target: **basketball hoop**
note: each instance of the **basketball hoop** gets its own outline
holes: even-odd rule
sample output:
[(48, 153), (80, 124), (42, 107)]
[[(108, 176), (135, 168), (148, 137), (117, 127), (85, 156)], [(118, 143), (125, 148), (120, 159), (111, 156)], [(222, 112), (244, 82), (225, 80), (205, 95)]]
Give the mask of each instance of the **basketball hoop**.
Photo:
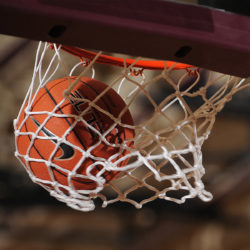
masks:
[[(202, 161), (202, 145), (209, 136), (217, 114), (232, 97), (235, 93), (249, 85), (241, 78), (200, 69), (195, 66), (180, 63), (165, 61), (155, 61), (141, 58), (129, 59), (123, 55), (117, 56), (106, 55), (101, 52), (97, 53), (74, 47), (39, 42), (31, 84), (20, 113), (14, 123), (17, 149), (16, 156), (24, 166), (32, 180), (48, 190), (51, 195), (64, 202), (69, 206), (80, 211), (89, 211), (95, 208), (94, 200), (101, 199), (103, 208), (118, 201), (127, 202), (138, 208), (158, 198), (179, 203), (183, 203), (188, 199), (197, 197), (206, 202), (212, 200), (212, 194), (206, 190), (202, 178), (206, 174)], [(63, 171), (61, 166), (53, 163), (53, 152), (47, 159), (31, 156), (30, 150), (35, 144), (36, 139), (51, 140), (48, 134), (38, 132), (47, 124), (49, 120), (59, 116), (55, 110), (49, 110), (32, 111), (36, 95), (53, 80), (67, 77), (68, 85), (62, 98), (88, 102), (89, 106), (93, 107), (113, 121), (114, 125), (134, 131), (134, 136), (112, 144), (111, 146), (128, 150), (125, 155), (110, 155), (105, 158), (94, 156), (94, 148), (86, 150), (71, 143), (67, 138), (67, 133), (58, 136), (55, 131), (53, 136), (57, 149), (62, 141), (80, 152), (83, 157), (74, 167), (72, 172), (67, 171), (67, 183), (62, 183), (55, 177), (54, 170)], [(95, 98), (88, 100), (71, 95), (72, 91), (82, 79), (83, 76), (105, 82), (108, 86), (104, 91), (96, 94)], [(104, 96), (111, 89), (120, 95), (126, 105), (121, 108), (120, 114), (116, 118), (113, 113), (98, 107), (98, 100)], [(35, 131), (25, 131), (21, 129), (29, 118), (37, 115), (45, 115), (49, 118)], [(102, 166), (100, 173), (94, 174), (87, 170), (85, 174), (77, 172), (86, 158), (86, 154), (94, 160), (90, 168), (98, 164)], [(75, 177), (92, 179), (97, 183), (95, 187), (90, 189), (78, 189), (72, 184)], [(31, 162), (43, 162), (51, 178), (36, 175)], [(97, 132), (99, 140), (96, 144), (105, 143), (110, 146), (111, 142), (107, 141), (105, 136), (109, 134), (111, 128), (102, 134), (98, 132), (93, 125), (85, 123), (89, 130)], [(26, 152), (21, 152), (18, 146), (20, 138), (29, 135), (32, 139), (29, 143)], [(132, 116), (134, 124), (122, 122), (121, 117), (128, 109)], [(119, 172), (118, 176), (110, 181), (104, 180), (103, 173)], [(67, 115), (76, 121), (81, 120), (84, 114), (73, 115)], [(68, 131), (74, 130), (76, 123), (72, 122)], [(68, 63), (70, 56), (75, 63)], [(126, 166), (120, 163), (126, 159)], [(129, 140), (134, 142), (128, 145)]]

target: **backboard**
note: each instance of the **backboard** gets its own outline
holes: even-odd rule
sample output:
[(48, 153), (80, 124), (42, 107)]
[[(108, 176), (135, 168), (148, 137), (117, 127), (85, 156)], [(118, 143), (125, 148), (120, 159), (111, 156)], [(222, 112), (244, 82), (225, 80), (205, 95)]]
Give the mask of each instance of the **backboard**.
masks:
[(249, 0), (243, 0), (239, 3), (235, 1), (217, 0), (198, 0), (167, 1), (137, 0), (117, 1), (111, 0), (85, 1), (74, 0), (70, 1), (48, 0), (28, 0), (21, 3), (17, 0), (9, 1), (0, 0), (0, 20), (2, 24), (0, 28), (0, 33), (18, 36), (36, 40), (41, 40), (81, 47), (81, 48), (103, 50), (109, 52), (116, 52), (181, 62), (221, 72), (243, 77), (250, 76), (250, 21), (248, 8)]

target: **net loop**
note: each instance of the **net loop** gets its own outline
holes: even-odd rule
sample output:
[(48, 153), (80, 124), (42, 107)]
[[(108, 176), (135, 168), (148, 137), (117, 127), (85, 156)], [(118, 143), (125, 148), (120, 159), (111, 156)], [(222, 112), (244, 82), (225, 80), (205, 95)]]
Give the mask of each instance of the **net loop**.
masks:
[(91, 60), (89, 59), (84, 58), (80, 58), (80, 61), (83, 63), (81, 64), (83, 67), (87, 67), (91, 62)]
[(200, 70), (200, 68), (198, 67), (194, 67), (196, 68), (187, 68), (185, 69), (188, 73), (189, 76), (197, 76), (199, 74)]
[(144, 68), (140, 69), (131, 68), (130, 70), (131, 76), (143, 76), (143, 74)]

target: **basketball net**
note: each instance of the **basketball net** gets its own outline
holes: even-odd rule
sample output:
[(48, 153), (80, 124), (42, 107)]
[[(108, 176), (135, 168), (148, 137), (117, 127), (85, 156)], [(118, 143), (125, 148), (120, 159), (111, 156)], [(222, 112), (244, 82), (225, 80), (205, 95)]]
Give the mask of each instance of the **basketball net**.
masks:
[[(202, 158), (202, 145), (209, 135), (214, 124), (216, 115), (232, 97), (235, 93), (246, 86), (244, 79), (232, 76), (204, 70), (188, 65), (171, 62), (141, 60), (140, 58), (128, 60), (120, 57), (104, 56), (101, 52), (96, 54), (75, 48), (46, 43), (39, 43), (35, 62), (33, 76), (23, 107), (27, 101), (26, 115), (31, 116), (32, 97), (36, 94), (38, 90), (54, 79), (71, 76), (78, 76), (78, 80), (83, 76), (97, 79), (106, 83), (122, 97), (131, 113), (134, 121), (134, 126), (128, 126), (135, 130), (134, 147), (129, 149), (130, 153), (126, 157), (130, 159), (127, 165), (123, 167), (118, 167), (120, 160), (115, 162), (110, 159), (96, 159), (97, 163), (103, 166), (100, 174), (93, 176), (87, 170), (87, 176), (98, 183), (96, 190), (76, 190), (72, 185), (64, 186), (57, 182), (55, 178), (50, 181), (37, 178), (29, 167), (25, 167), (31, 179), (49, 191), (51, 195), (75, 209), (82, 211), (89, 211), (94, 209), (96, 199), (102, 201), (103, 207), (119, 201), (127, 202), (138, 208), (158, 198), (178, 203), (183, 203), (188, 199), (197, 197), (206, 202), (212, 200), (212, 194), (205, 189), (202, 179), (205, 173)], [(119, 177), (109, 183), (105, 183), (105, 179), (100, 175), (105, 171), (120, 171)], [(24, 157), (27, 162), (42, 160), (29, 157), (29, 151), (23, 156), (17, 149), (15, 153), (17, 158)], [(14, 123), (16, 140), (22, 134), (17, 126), (19, 115)], [(33, 133), (30, 148), (39, 134)], [(51, 161), (47, 160), (46, 165), (51, 175)], [(64, 92), (66, 99), (73, 86)], [(100, 141), (105, 141), (105, 135), (99, 134)], [(69, 184), (73, 175), (69, 174), (68, 178)], [(53, 117), (56, 113), (50, 112), (48, 116)], [(73, 169), (75, 174), (80, 164)], [(65, 140), (66, 136), (57, 139)], [(117, 124), (120, 120), (113, 120)], [(89, 105), (94, 105), (94, 100)], [(62, 187), (68, 192), (63, 192)], [(85, 151), (81, 149), (84, 156)], [(112, 114), (108, 114), (111, 119)]]

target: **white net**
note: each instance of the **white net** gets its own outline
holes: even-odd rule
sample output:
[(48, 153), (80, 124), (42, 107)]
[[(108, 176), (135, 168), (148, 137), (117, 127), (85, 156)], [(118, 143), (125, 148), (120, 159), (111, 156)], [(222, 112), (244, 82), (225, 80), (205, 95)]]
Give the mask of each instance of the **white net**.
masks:
[[(40, 43), (37, 51), (32, 81), (19, 115), (14, 122), (16, 141), (16, 155), (27, 171), (31, 179), (49, 191), (51, 195), (75, 209), (83, 211), (89, 211), (95, 209), (95, 199), (101, 200), (103, 207), (118, 201), (129, 202), (139, 209), (145, 204), (158, 198), (183, 204), (187, 199), (197, 197), (204, 201), (212, 200), (212, 194), (205, 190), (202, 178), (205, 173), (202, 161), (202, 145), (209, 135), (215, 121), (216, 115), (232, 97), (234, 93), (246, 86), (244, 80), (240, 78), (204, 70), (190, 69), (175, 70), (174, 66), (169, 67), (165, 66), (163, 70), (134, 69), (134, 64), (127, 66), (125, 59), (123, 67), (108, 66), (95, 63), (100, 53), (91, 61), (76, 57), (61, 50), (59, 46), (53, 45), (53, 50), (49, 43)], [(54, 79), (68, 79), (68, 88), (61, 92), (61, 100), (55, 104), (53, 109), (35, 110), (36, 102), (40, 92)], [(83, 76), (89, 78), (104, 82), (108, 85), (106, 89), (91, 99), (87, 97), (83, 98), (72, 94), (73, 89)], [(69, 139), (69, 135), (80, 124), (91, 132), (99, 139), (86, 148), (76, 145)], [(126, 105), (122, 106), (119, 114), (115, 115), (101, 106), (98, 102), (111, 89), (115, 90), (122, 98)], [(55, 160), (58, 152), (62, 148), (62, 144), (68, 145), (81, 154), (76, 162), (65, 165)], [(98, 129), (95, 124), (86, 121), (86, 115), (92, 112), (98, 112), (112, 121), (104, 131)], [(87, 107), (78, 114), (62, 113), (58, 112), (69, 99), (70, 102), (87, 103)], [(49, 122), (55, 119), (60, 120), (70, 119), (71, 123), (62, 135), (60, 128), (48, 132)], [(133, 131), (133, 137), (114, 140), (106, 139), (115, 131), (120, 129)], [(121, 119), (128, 109), (132, 116), (134, 123), (128, 124)], [(101, 145), (105, 145), (107, 149), (114, 149), (113, 153), (97, 154), (96, 150)], [(75, 185), (76, 181), (89, 180), (91, 187), (84, 187)], [(47, 152), (46, 157), (34, 152), (34, 148), (41, 152), (46, 148)], [(26, 129), (30, 118), (35, 124), (32, 129)], [(39, 115), (43, 117), (39, 124), (36, 119)], [(64, 180), (58, 177), (59, 172), (64, 176)], [(91, 164), (86, 164), (87, 159), (91, 159)]]

